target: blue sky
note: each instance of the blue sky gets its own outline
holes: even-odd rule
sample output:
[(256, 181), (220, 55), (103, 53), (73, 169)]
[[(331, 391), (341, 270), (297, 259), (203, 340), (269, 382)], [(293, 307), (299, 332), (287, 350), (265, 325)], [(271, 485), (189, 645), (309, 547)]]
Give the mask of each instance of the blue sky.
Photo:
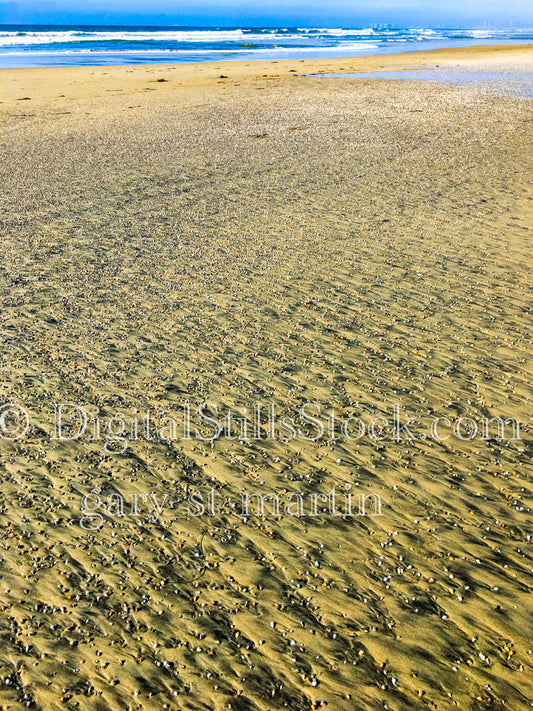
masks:
[(487, 23), (503, 26), (533, 24), (533, 13), (531, 0), (398, 0), (265, 0), (261, 2), (245, 2), (238, 0), (146, 0), (86, 0), (82, 3), (74, 0), (0, 0), (0, 23), (143, 24), (224, 25), (228, 26), (263, 25), (354, 27), (383, 22), (406, 26), (423, 26), (474, 27)]

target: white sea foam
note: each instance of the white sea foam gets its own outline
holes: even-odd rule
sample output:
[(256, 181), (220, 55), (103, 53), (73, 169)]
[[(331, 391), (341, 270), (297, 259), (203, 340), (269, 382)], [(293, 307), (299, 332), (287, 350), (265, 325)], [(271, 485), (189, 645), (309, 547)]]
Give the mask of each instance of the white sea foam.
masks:
[(252, 43), (257, 42), (303, 40), (309, 42), (322, 40), (331, 42), (338, 41), (340, 45), (357, 37), (392, 40), (407, 36), (413, 40), (440, 39), (461, 36), (482, 39), (508, 37), (520, 38), (522, 33), (530, 33), (530, 30), (479, 30), (471, 29), (438, 31), (428, 28), (390, 29), (358, 28), (354, 29), (338, 28), (299, 28), (292, 30), (280, 28), (251, 32), (245, 29), (222, 29), (211, 29), (185, 30), (179, 29), (149, 30), (85, 30), (81, 29), (30, 31), (0, 30), (0, 47), (24, 47), (34, 45), (48, 45), (68, 43), (152, 42), (201, 43), (243, 42)]
[(356, 29), (330, 28), (297, 28), (298, 32), (302, 32), (308, 34), (316, 33), (319, 34), (335, 36), (366, 36), (375, 35), (376, 31), (372, 28)]
[(0, 32), (0, 46), (7, 46), (80, 42), (116, 42), (120, 41), (193, 42), (257, 41), (274, 38), (287, 38), (287, 33), (259, 33), (255, 34), (243, 32), (243, 30), (236, 30), (219, 30), (175, 31), (164, 30), (160, 31), (89, 31), (74, 30), (66, 31), (43, 31), (22, 33), (18, 32)]
[[(84, 48), (66, 50), (52, 49), (44, 51), (30, 50), (26, 51), (23, 56), (34, 56), (89, 55), (93, 56), (102, 55), (127, 55), (131, 56), (138, 55), (193, 55), (232, 54), (251, 53), (255, 54), (266, 53), (297, 53), (330, 52), (352, 50), (366, 50), (377, 49), (380, 45), (368, 43), (358, 42), (335, 47), (285, 47), (281, 46), (257, 48), (229, 47), (225, 49), (171, 49), (167, 48), (139, 49), (82, 49)], [(0, 56), (21, 56), (20, 52), (11, 50), (3, 51), (0, 47)]]
[[(102, 27), (86, 28), (58, 27), (54, 29), (39, 30), (32, 28), (0, 26), (0, 55), (9, 66), (60, 65), (64, 63), (77, 64), (75, 59), (61, 61), (63, 55), (79, 56), (79, 63), (105, 64), (118, 61), (123, 55), (125, 63), (140, 61), (167, 61), (166, 57), (180, 57), (175, 61), (205, 61), (211, 58), (273, 57), (299, 57), (322, 55), (341, 56), (351, 53), (355, 55), (367, 52), (393, 51), (405, 48), (394, 43), (416, 43), (417, 49), (423, 46), (456, 46), (459, 40), (463, 43), (485, 43), (494, 38), (498, 40), (528, 42), (533, 41), (533, 31), (529, 28), (508, 30), (467, 29), (395, 28), (264, 28), (199, 28), (187, 29), (175, 27), (157, 29), (147, 28), (116, 28)], [(95, 57), (93, 63), (86, 57)]]

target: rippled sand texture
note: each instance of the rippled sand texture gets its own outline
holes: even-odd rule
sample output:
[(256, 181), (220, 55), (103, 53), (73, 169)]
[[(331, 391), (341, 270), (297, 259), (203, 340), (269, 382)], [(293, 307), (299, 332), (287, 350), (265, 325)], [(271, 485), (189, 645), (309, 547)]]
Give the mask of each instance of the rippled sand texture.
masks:
[[(2, 121), (1, 401), (26, 405), (33, 425), (24, 440), (1, 443), (0, 700), (7, 708), (73, 709), (315, 709), (524, 709), (533, 702), (531, 483), (531, 100), (495, 97), (475, 88), (294, 76), (308, 71), (371, 70), (381, 65), (471, 60), (475, 49), (432, 55), (308, 62), (1, 71)], [(355, 442), (216, 441), (132, 442), (124, 455), (104, 454), (101, 442), (52, 442), (53, 402), (75, 402), (113, 412), (181, 415), (184, 402), (244, 407), (256, 401), (275, 402), (280, 413), (289, 413), (306, 400), (368, 419), (389, 416), (394, 402), (410, 417), (517, 417), (522, 423), (522, 441), (378, 441), (366, 436)], [(383, 517), (239, 517), (240, 492), (322, 492), (353, 489), (382, 496)], [(88, 532), (79, 527), (81, 497), (100, 486), (103, 496), (152, 493), (171, 502), (152, 523), (144, 506), (139, 516), (107, 517), (100, 531)], [(188, 516), (184, 497), (216, 487), (218, 516)], [(483, 61), (527, 57), (529, 50), (482, 49)]]

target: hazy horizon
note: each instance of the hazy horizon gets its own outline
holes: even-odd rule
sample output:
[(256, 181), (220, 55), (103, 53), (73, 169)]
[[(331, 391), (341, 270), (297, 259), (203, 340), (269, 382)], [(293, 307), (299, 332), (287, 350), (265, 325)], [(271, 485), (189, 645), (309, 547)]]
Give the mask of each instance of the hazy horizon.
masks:
[(20, 2), (0, 2), (1, 24), (69, 25), (152, 26), (287, 27), (336, 27), (355, 28), (387, 24), (397, 27), (431, 26), (444, 28), (487, 27), (525, 27), (533, 25), (533, 15), (528, 1), (514, 0), (505, 4), (491, 0), (454, 0), (445, 4), (431, 0), (424, 2), (420, 0), (382, 0), (351, 3), (335, 0), (326, 6), (317, 0), (285, 2), (274, 0), (255, 5), (226, 0), (218, 3), (211, 0), (200, 0), (192, 11), (188, 3), (165, 0), (150, 4), (147, 0), (112, 0), (102, 10), (102, 4), (96, 0), (87, 0), (82, 9), (64, 0), (38, 0), (34, 2), (24, 0)]
[[(44, 22), (18, 21), (0, 22), (1, 27), (17, 26), (48, 27), (58, 26), (69, 27), (97, 27), (122, 28), (126, 27), (165, 28), (203, 28), (208, 27), (229, 29), (233, 28), (252, 29), (266, 29), (284, 26), (291, 28), (313, 29), (317, 28), (317, 23), (301, 22), (289, 27), (288, 23), (252, 23), (201, 22), (173, 22), (169, 21), (153, 23), (149, 21), (127, 19), (129, 20), (122, 22), (118, 21), (87, 21), (75, 22), (71, 20), (63, 22), (57, 21)], [(498, 29), (527, 29), (533, 27), (533, 21), (517, 21), (510, 24), (499, 22), (487, 21), (483, 22), (463, 24), (433, 23), (426, 25), (434, 29), (479, 29), (483, 28)], [(350, 24), (333, 23), (328, 25), (319, 23), (325, 29), (363, 29), (368, 28), (413, 29), (421, 27), (423, 23), (413, 23), (369, 22)]]

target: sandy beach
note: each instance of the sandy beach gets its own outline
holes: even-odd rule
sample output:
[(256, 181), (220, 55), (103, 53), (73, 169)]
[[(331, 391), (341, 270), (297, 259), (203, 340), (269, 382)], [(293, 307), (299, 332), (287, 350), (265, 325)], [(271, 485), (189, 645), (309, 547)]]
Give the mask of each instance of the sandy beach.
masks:
[[(317, 77), (311, 74), (428, 66), (532, 71), (532, 47), (486, 47), (347, 59), (0, 70), (1, 202), (0, 539), (0, 708), (107, 710), (316, 709), (327, 706), (331, 711), (524, 709), (533, 705), (533, 551), (531, 538), (532, 292), (531, 98), (512, 98), (479, 88), (423, 82)], [(231, 409), (233, 426), (216, 428)], [(58, 432), (58, 404), (63, 404), (63, 432)], [(498, 433), (492, 417), (509, 423)]]

